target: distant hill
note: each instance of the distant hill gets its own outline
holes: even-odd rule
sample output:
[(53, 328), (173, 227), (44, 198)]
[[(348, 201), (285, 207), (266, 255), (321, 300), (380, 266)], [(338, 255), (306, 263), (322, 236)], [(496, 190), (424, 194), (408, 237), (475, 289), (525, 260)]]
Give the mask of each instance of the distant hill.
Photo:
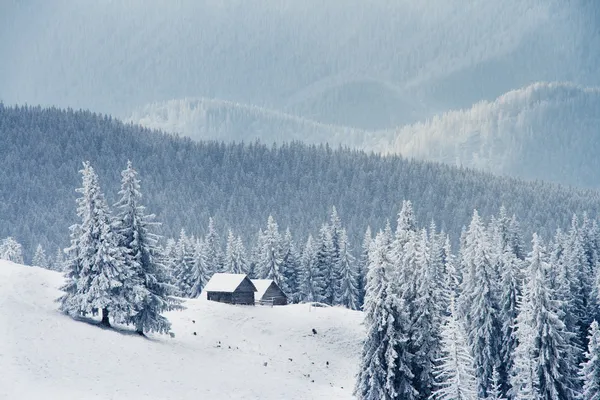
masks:
[(299, 141), (311, 144), (329, 143), (333, 145), (340, 144), (357, 147), (365, 147), (366, 133), (357, 129), (323, 124), (280, 112), (221, 100), (203, 99), (182, 99), (147, 105), (133, 112), (128, 121), (150, 128), (183, 135), (196, 140), (251, 141), (259, 140), (264, 143)]
[(221, 99), (285, 112), (323, 123), (366, 129), (386, 129), (415, 122), (448, 110), (468, 107), (481, 100), (490, 100), (510, 90), (539, 81), (571, 81), (585, 86), (600, 85), (598, 70), (600, 43), (597, 39), (600, 6), (593, 0), (507, 0), (501, 1), (417, 0), (264, 0), (259, 2), (203, 0), (170, 2), (160, 0), (93, 2), (31, 0), (17, 1), (0, 1), (0, 38), (0, 60), (11, 60), (0, 64), (0, 100), (8, 104), (38, 104), (90, 109), (124, 118), (143, 105), (175, 99), (203, 97)]
[(494, 173), (515, 176), (528, 179), (538, 179), (585, 187), (600, 187), (600, 88), (586, 88), (566, 83), (540, 83), (509, 92), (490, 102), (481, 102), (468, 109), (444, 113), (425, 122), (399, 128), (390, 144), (386, 140), (370, 148), (387, 153), (399, 153), (408, 156), (486, 170)]
[(552, 235), (557, 226), (567, 226), (573, 212), (595, 215), (600, 209), (600, 195), (595, 191), (583, 191), (540, 182), (529, 183), (429, 162), (413, 161), (397, 156), (384, 156), (357, 151), (303, 144), (296, 142), (275, 147), (257, 143), (231, 144), (178, 138), (85, 111), (0, 106), (0, 237), (13, 236), (24, 244), (30, 258), (35, 247), (39, 242), (53, 255), (56, 247), (68, 244), (68, 227), (77, 221), (75, 214), (75, 189), (81, 185), (79, 171), (83, 160), (90, 160), (99, 175), (101, 185), (110, 203), (114, 201), (119, 187), (120, 173), (130, 159), (140, 173), (145, 203), (163, 224), (162, 234), (175, 236), (185, 227), (188, 233), (204, 234), (209, 216), (214, 216), (220, 233), (230, 226), (251, 245), (258, 230), (272, 213), (282, 229), (289, 226), (297, 240), (304, 241), (309, 232), (315, 235), (335, 204), (348, 231), (354, 250), (359, 249), (367, 225), (376, 230), (384, 226), (386, 219), (394, 219), (403, 199), (412, 199), (419, 222), (426, 225), (432, 219), (456, 241), (463, 226), (468, 225), (474, 207), (484, 216), (496, 214), (502, 204), (519, 217), (526, 234), (535, 230), (545, 235)]
[[(175, 400), (193, 400), (207, 398), (257, 399), (266, 400), (295, 399), (351, 399), (363, 334), (362, 313), (337, 307), (309, 309), (307, 304), (273, 307), (253, 307), (228, 305), (200, 299), (186, 300), (186, 310), (165, 314), (171, 322), (174, 336), (149, 334), (149, 339), (141, 338), (125, 326), (107, 330), (88, 322), (75, 321), (59, 312), (55, 300), (61, 294), (57, 289), (64, 280), (59, 273), (0, 260), (0, 293), (2, 337), (0, 344), (0, 361), (2, 393), (11, 399), (88, 399), (97, 400), (115, 398)], [(313, 327), (319, 334), (311, 334)]]

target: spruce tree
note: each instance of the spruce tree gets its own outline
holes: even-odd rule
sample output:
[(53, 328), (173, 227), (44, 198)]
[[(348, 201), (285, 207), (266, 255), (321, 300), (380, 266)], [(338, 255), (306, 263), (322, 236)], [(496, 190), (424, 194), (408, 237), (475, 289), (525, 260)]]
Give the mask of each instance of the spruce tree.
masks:
[(496, 292), (497, 287), (496, 276), (493, 266), (489, 242), (487, 233), (476, 209), (465, 238), (465, 243), (461, 251), (461, 262), (465, 273), (460, 301), (460, 311), (465, 320), (469, 343), (472, 348), (476, 371), (478, 378), (478, 396), (485, 398), (488, 394), (492, 377), (493, 367), (500, 364), (501, 328)]
[(527, 300), (531, 302), (531, 307), (533, 328), (532, 333), (535, 340), (535, 348), (537, 363), (537, 372), (540, 396), (544, 399), (559, 400), (567, 400), (577, 398), (578, 383), (576, 374), (575, 365), (569, 365), (570, 348), (569, 344), (571, 333), (567, 332), (559, 313), (560, 307), (547, 278), (548, 270), (548, 265), (545, 258), (545, 250), (538, 236), (534, 233), (532, 243), (532, 250), (526, 260), (528, 265), (527, 278), (528, 293)]
[(376, 237), (369, 256), (365, 302), (364, 306), (365, 314), (365, 324), (367, 328), (367, 336), (363, 344), (358, 377), (354, 394), (361, 400), (407, 399), (417, 399), (418, 393), (412, 385), (413, 376), (409, 365), (410, 361), (404, 351), (407, 338), (397, 327), (396, 323), (406, 317), (401, 298), (395, 295), (390, 284), (395, 278), (392, 264), (389, 259), (389, 250), (391, 238), (387, 233), (381, 231)]
[(319, 232), (319, 237), (317, 246), (317, 256), (316, 269), (319, 279), (323, 281), (322, 292), (318, 293), (319, 297), (317, 301), (332, 305), (334, 302), (337, 273), (336, 269), (338, 266), (335, 256), (336, 251), (334, 247), (332, 236), (332, 231), (329, 225), (323, 224)]
[(321, 276), (317, 270), (317, 250), (312, 235), (309, 235), (303, 250), (301, 260), (301, 284), (300, 288), (301, 294), (301, 300), (308, 302), (319, 301), (320, 295), (324, 290), (325, 283)]
[(588, 348), (585, 354), (585, 360), (581, 366), (580, 375), (583, 385), (581, 400), (600, 400), (600, 330), (597, 321), (594, 320), (590, 327), (588, 339)]
[(357, 261), (357, 281), (358, 303), (360, 308), (362, 308), (364, 302), (366, 275), (368, 264), (368, 258), (369, 250), (373, 242), (371, 228), (367, 227), (364, 237), (361, 251), (359, 259)]
[(203, 289), (211, 277), (209, 273), (210, 268), (208, 260), (208, 251), (206, 243), (199, 239), (196, 242), (194, 247), (193, 258), (191, 265), (190, 278), (190, 289), (189, 296), (192, 298), (196, 298), (200, 296)]
[(335, 294), (335, 304), (341, 305), (350, 309), (357, 310), (359, 306), (358, 299), (357, 274), (354, 257), (352, 256), (346, 232), (343, 228), (339, 235), (339, 259), (337, 284)]
[(44, 250), (40, 243), (39, 245), (38, 243), (34, 256), (32, 260), (32, 265), (48, 269), (49, 267), (48, 259)]
[(164, 258), (158, 243), (161, 238), (154, 231), (159, 224), (154, 221), (155, 215), (145, 213), (145, 207), (141, 204), (142, 196), (137, 172), (129, 160), (126, 168), (122, 173), (121, 189), (118, 193), (121, 197), (114, 207), (119, 211), (113, 222), (115, 230), (120, 237), (120, 246), (126, 249), (127, 261), (133, 273), (133, 285), (124, 285), (132, 291), (128, 294), (133, 303), (134, 313), (128, 317), (127, 322), (135, 326), (137, 334), (148, 332), (167, 333), (170, 329), (170, 323), (162, 314), (166, 312), (181, 308), (180, 301), (174, 298), (176, 288), (168, 283), (168, 271), (163, 262)]
[(300, 278), (301, 262), (299, 253), (297, 251), (290, 229), (287, 228), (282, 241), (282, 267), (283, 285), (282, 289), (287, 296), (290, 302), (295, 303), (299, 301), (300, 295)]
[(224, 268), (225, 272), (237, 274), (248, 274), (248, 267), (244, 247), (240, 237), (236, 238), (231, 230), (229, 229), (226, 247)]
[(219, 235), (216, 229), (213, 218), (209, 217), (208, 230), (204, 241), (207, 248), (208, 265), (209, 265), (208, 273), (212, 276), (212, 274), (216, 273), (223, 272), (224, 268), (224, 257), (221, 246), (221, 240)]
[(282, 243), (277, 224), (272, 216), (270, 215), (267, 222), (267, 226), (263, 234), (262, 247), (259, 262), (257, 269), (258, 276), (262, 279), (273, 279), (280, 287), (284, 287), (283, 276), (283, 272)]
[(434, 370), (435, 382), (435, 388), (430, 399), (437, 400), (475, 400), (479, 399), (477, 392), (477, 381), (473, 365), (474, 361), (469, 348), (466, 335), (458, 317), (455, 305), (454, 296), (449, 299), (450, 304), (449, 311), (441, 330), (441, 344), (442, 354), (437, 360)]
[(126, 253), (119, 243), (119, 237), (114, 231), (111, 225), (109, 210), (99, 185), (97, 176), (90, 164), (86, 162), (82, 171), (83, 187), (77, 191), (83, 195), (77, 201), (78, 206), (77, 213), (82, 223), (72, 229), (72, 235), (77, 235), (72, 241), (70, 252), (70, 259), (66, 273), (67, 281), (63, 287), (65, 294), (59, 299), (62, 311), (73, 316), (91, 313), (101, 309), (103, 325), (110, 326), (109, 315), (119, 322), (126, 322), (135, 311), (135, 306), (130, 296), (130, 288), (137, 287), (136, 277), (132, 268), (127, 265), (128, 258)]
[[(176, 274), (175, 278), (180, 295), (184, 297), (191, 297), (193, 288), (196, 282), (194, 279), (194, 244), (187, 236), (184, 229), (182, 229), (176, 245), (174, 262), (176, 270)], [(211, 274), (210, 269), (206, 273)]]
[(2, 259), (13, 262), (17, 264), (24, 264), (22, 245), (16, 241), (13, 237), (8, 237), (0, 242), (0, 259)]

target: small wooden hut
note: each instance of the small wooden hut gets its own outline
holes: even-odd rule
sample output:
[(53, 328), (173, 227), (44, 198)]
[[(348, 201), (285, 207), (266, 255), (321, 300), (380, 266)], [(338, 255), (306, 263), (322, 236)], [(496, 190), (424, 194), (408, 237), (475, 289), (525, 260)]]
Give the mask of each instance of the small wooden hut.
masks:
[(287, 297), (285, 294), (277, 284), (276, 282), (270, 279), (253, 279), (251, 281), (257, 289), (256, 296), (256, 300), (259, 304), (278, 305), (287, 305), (288, 301)]
[(255, 305), (255, 293), (257, 289), (248, 277), (244, 274), (215, 273), (204, 288), (208, 300), (225, 303), (232, 304)]

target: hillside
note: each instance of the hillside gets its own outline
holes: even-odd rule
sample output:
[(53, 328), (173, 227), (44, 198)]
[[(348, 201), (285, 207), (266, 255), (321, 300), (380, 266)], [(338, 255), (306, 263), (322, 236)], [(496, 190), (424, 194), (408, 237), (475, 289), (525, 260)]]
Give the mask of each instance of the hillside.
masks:
[(311, 308), (307, 304), (271, 308), (232, 306), (199, 299), (186, 301), (187, 310), (168, 314), (175, 336), (151, 336), (147, 339), (140, 338), (125, 327), (114, 330), (104, 330), (90, 322), (75, 321), (59, 313), (55, 302), (62, 277), (57, 273), (0, 260), (0, 303), (4, 309), (0, 316), (0, 386), (2, 399), (62, 399), (71, 398), (104, 399), (112, 398), (185, 400), (211, 397), (234, 399), (260, 398), (264, 400), (295, 399), (350, 399), (360, 351), (362, 313), (339, 308)]
[(539, 81), (571, 81), (585, 86), (600, 85), (597, 69), (600, 46), (597, 35), (600, 8), (594, 0), (509, 0), (504, 2), (449, 0), (440, 5), (438, 0), (349, 0), (316, 1), (268, 0), (256, 4), (237, 0), (225, 2), (212, 0), (168, 2), (153, 0), (85, 4), (66, 0), (3, 1), (0, 7), (0, 38), (0, 59), (11, 61), (0, 65), (0, 99), (8, 104), (38, 104), (91, 109), (124, 118), (145, 104), (192, 97), (222, 99), (290, 113), (324, 123), (367, 129), (389, 128), (421, 120), (447, 110), (468, 107), (479, 100), (491, 100), (507, 91)]
[(76, 222), (75, 208), (76, 188), (81, 186), (79, 171), (84, 160), (89, 160), (100, 177), (100, 184), (110, 204), (114, 203), (120, 180), (120, 172), (130, 159), (140, 173), (144, 202), (162, 224), (162, 234), (176, 237), (183, 227), (190, 234), (205, 234), (209, 217), (213, 216), (223, 239), (228, 227), (241, 236), (249, 247), (272, 213), (282, 230), (289, 226), (297, 242), (303, 243), (310, 232), (315, 236), (322, 223), (328, 219), (332, 206), (336, 206), (355, 251), (359, 249), (367, 225), (376, 230), (384, 226), (387, 219), (394, 220), (403, 199), (412, 200), (419, 223), (428, 224), (432, 219), (457, 242), (463, 226), (467, 225), (475, 207), (485, 217), (495, 215), (503, 204), (518, 217), (527, 235), (536, 230), (548, 238), (558, 226), (567, 227), (573, 213), (595, 215), (600, 209), (600, 196), (597, 192), (580, 190), (539, 182), (525, 182), (428, 162), (408, 160), (398, 156), (384, 156), (356, 151), (304, 145), (296, 142), (277, 147), (258, 144), (227, 144), (215, 142), (194, 142), (122, 123), (114, 119), (83, 111), (0, 106), (0, 172), (0, 237), (13, 236), (25, 246), (27, 260), (39, 242), (51, 254), (68, 243), (69, 226)]
[(300, 140), (310, 144), (328, 143), (332, 145), (342, 144), (355, 147), (366, 147), (366, 133), (356, 129), (318, 123), (292, 115), (248, 105), (208, 99), (184, 99), (151, 104), (134, 111), (127, 120), (149, 128), (182, 135), (196, 140), (251, 141), (259, 140), (264, 143), (280, 143)]
[(539, 179), (579, 186), (600, 187), (600, 164), (597, 155), (600, 150), (600, 88), (586, 88), (566, 83), (540, 83), (509, 92), (492, 102), (481, 102), (468, 109), (445, 113), (425, 122), (403, 127), (397, 131), (391, 143), (383, 141), (372, 148), (380, 151), (391, 153), (397, 152), (409, 156), (486, 170), (494, 173), (521, 177), (527, 179)]

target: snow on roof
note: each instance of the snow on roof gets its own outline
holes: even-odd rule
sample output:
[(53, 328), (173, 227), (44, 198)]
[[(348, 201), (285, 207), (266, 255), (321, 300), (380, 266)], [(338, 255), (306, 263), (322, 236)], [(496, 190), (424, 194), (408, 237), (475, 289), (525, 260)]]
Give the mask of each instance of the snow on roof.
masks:
[(247, 276), (244, 274), (220, 273), (215, 273), (206, 285), (203, 291), (220, 292), (234, 292), (242, 282)]
[(253, 283), (257, 290), (255, 297), (258, 300), (262, 299), (267, 290), (273, 281), (274, 280), (268, 279), (251, 279), (252, 284)]

